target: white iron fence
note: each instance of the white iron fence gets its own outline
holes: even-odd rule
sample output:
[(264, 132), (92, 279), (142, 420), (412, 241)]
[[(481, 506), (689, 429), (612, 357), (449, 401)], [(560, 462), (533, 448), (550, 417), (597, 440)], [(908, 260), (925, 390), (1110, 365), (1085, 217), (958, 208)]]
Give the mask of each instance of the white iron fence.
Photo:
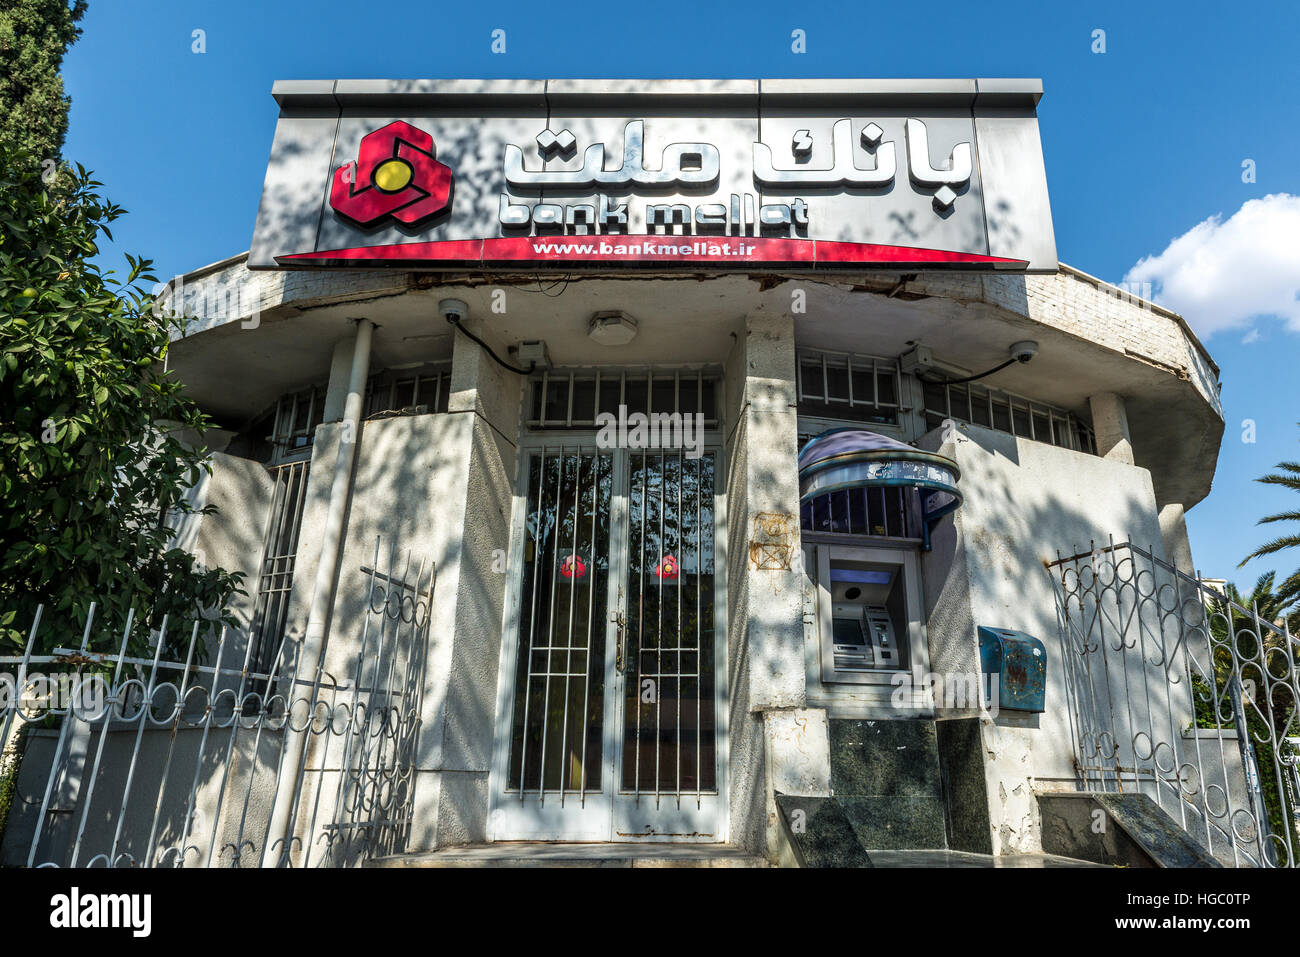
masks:
[[(134, 626), (129, 617), (114, 654), (90, 651), (96, 626), (92, 604), (79, 646), (35, 655), (42, 616), (38, 610), (23, 656), (0, 657), (4, 696), (0, 737), (10, 762), (19, 764), (0, 854), (0, 863), (36, 866), (234, 867), (263, 865), (344, 866), (402, 850), (411, 824), (414, 754), (418, 734), (434, 576), (432, 566), (394, 572), (391, 548), (386, 572), (378, 572), (379, 544), (371, 567), (361, 569), (368, 605), (346, 676), (298, 675), (294, 641), (283, 640), (273, 668), (266, 672), (250, 670), (253, 641), (227, 628), (214, 632), (215, 649), (205, 645), (197, 623), (190, 633), (183, 661), (167, 657), (167, 621), (151, 639), (152, 658), (127, 654)], [(279, 777), (295, 774), (288, 840), (270, 834)], [(285, 758), (293, 735), (308, 735), (305, 761), (295, 769)]]
[(1111, 544), (1059, 559), (1048, 566), (1056, 581), (1077, 770), (1084, 790), (1144, 792), (1227, 866), (1291, 867), (1297, 865), (1297, 796), (1300, 791), (1295, 742), (1300, 726), (1297, 666), (1300, 644), (1288, 630), (1231, 601), (1199, 579), (1185, 574), (1135, 544)]

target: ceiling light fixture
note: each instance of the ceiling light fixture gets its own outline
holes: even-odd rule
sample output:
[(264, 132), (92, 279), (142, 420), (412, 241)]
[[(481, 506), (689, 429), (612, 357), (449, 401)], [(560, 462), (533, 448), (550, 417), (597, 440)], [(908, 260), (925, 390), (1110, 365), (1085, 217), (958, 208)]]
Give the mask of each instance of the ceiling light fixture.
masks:
[(638, 327), (637, 321), (621, 310), (597, 312), (590, 322), (588, 334), (593, 341), (606, 346), (617, 346), (629, 344), (636, 336)]

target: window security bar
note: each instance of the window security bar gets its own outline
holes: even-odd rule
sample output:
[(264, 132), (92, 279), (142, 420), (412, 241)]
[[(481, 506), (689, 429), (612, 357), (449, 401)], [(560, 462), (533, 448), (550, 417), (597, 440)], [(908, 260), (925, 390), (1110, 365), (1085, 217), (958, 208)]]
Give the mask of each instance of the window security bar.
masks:
[(366, 401), (364, 405), (366, 418), (423, 406), (428, 413), (445, 413), (449, 406), (451, 372), (449, 364), (441, 364), (426, 371), (402, 374), (390, 373), (372, 377), (367, 387)]
[(273, 490), (264, 537), (250, 638), (253, 647), (252, 660), (256, 670), (269, 670), (269, 665), (278, 655), (288, 614), (296, 560), (298, 541), (306, 493), (309, 462), (299, 461), (272, 468)]
[(896, 424), (903, 409), (900, 396), (900, 371), (896, 360), (860, 354), (807, 349), (798, 349), (796, 362), (799, 410), (801, 414), (825, 418), (835, 418), (874, 422), (880, 424)]
[(719, 374), (705, 370), (587, 371), (548, 370), (531, 378), (528, 428), (538, 430), (569, 429), (595, 429), (599, 427), (598, 417), (605, 413), (617, 417), (621, 406), (630, 414), (702, 414), (705, 428), (718, 428), (720, 413), (717, 393), (721, 378)]
[(309, 456), (316, 426), (323, 422), (325, 391), (324, 387), (313, 387), (283, 396), (277, 402), (271, 434), (268, 438), (274, 449), (273, 455), (278, 462)]
[(1095, 455), (1095, 443), (1092, 430), (1071, 412), (999, 390), (978, 386), (923, 382), (924, 412), (927, 429), (939, 428), (945, 419), (977, 425), (1021, 437)]

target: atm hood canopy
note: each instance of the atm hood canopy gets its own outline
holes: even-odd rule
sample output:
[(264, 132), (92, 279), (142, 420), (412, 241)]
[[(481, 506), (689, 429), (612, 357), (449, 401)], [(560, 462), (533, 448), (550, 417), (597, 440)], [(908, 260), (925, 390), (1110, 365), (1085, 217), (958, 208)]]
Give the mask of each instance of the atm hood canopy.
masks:
[(921, 501), (925, 547), (929, 548), (929, 532), (936, 522), (961, 504), (962, 495), (957, 486), (961, 471), (956, 463), (942, 455), (917, 449), (894, 439), (862, 429), (842, 428), (824, 432), (809, 441), (800, 452), (798, 459), (801, 502), (834, 492), (858, 488), (891, 487), (916, 488)]

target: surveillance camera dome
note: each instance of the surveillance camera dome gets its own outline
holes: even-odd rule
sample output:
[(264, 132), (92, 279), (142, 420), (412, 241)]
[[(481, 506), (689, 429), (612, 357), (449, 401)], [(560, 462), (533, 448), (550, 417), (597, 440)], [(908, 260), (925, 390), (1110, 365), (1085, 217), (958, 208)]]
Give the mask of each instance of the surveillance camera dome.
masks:
[(1028, 362), (1038, 354), (1038, 342), (1026, 340), (1018, 342), (1012, 345), (1009, 350), (1011, 357), (1022, 363)]
[(457, 299), (444, 299), (439, 302), (439, 312), (446, 320), (460, 322), (468, 317), (468, 306), (464, 301)]

